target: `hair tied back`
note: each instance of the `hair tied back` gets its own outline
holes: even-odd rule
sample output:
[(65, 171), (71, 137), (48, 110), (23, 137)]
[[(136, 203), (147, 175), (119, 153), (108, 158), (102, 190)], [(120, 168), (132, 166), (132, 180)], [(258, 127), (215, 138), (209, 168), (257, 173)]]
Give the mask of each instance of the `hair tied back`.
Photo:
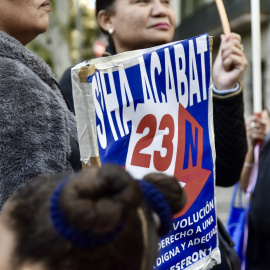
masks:
[(69, 179), (67, 176), (58, 186), (54, 191), (51, 198), (50, 203), (50, 217), (54, 227), (58, 233), (60, 235), (77, 246), (85, 248), (89, 248), (101, 245), (111, 241), (115, 239), (119, 233), (123, 230), (123, 225), (118, 227), (112, 232), (107, 233), (103, 234), (97, 234), (86, 232), (80, 231), (72, 227), (71, 225), (64, 215), (59, 206), (59, 200), (61, 192), (66, 183), (67, 183)]
[(159, 216), (161, 224), (159, 229), (158, 231), (160, 236), (163, 236), (167, 234), (172, 228), (172, 212), (170, 206), (162, 193), (157, 190), (154, 185), (144, 180), (138, 180), (139, 185), (140, 184), (142, 192), (146, 201), (151, 207), (155, 213)]

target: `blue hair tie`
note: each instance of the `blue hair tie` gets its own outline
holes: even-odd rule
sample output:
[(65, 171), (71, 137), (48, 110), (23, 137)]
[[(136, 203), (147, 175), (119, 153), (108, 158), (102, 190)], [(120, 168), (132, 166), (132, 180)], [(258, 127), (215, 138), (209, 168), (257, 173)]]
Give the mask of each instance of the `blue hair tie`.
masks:
[(50, 201), (51, 202), (50, 207), (50, 217), (52, 221), (54, 227), (58, 233), (60, 235), (77, 246), (85, 248), (89, 248), (97, 246), (102, 245), (115, 239), (119, 233), (123, 230), (124, 226), (120, 226), (114, 231), (109, 233), (101, 234), (96, 234), (87, 232), (83, 232), (76, 229), (71, 226), (69, 222), (65, 217), (59, 207), (59, 197), (62, 190), (64, 186), (69, 179), (65, 178), (54, 191)]
[(143, 193), (146, 200), (150, 205), (154, 211), (155, 212), (157, 213), (160, 219), (161, 223), (161, 225), (158, 231), (160, 236), (163, 236), (167, 234), (172, 228), (172, 213), (171, 208), (168, 203), (163, 194), (156, 189), (154, 185), (144, 180), (138, 180), (139, 185), (140, 184), (142, 192)]

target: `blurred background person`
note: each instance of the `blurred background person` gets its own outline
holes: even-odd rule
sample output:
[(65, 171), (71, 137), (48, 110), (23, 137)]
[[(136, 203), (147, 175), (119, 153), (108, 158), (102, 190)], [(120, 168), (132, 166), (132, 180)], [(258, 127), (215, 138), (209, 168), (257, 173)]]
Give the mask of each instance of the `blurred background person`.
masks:
[(114, 165), (106, 165), (101, 168), (91, 168), (77, 174), (67, 176), (63, 174), (48, 175), (42, 176), (29, 182), (15, 193), (5, 204), (0, 216), (0, 269), (43, 270), (85, 270), (92, 269), (107, 270), (114, 269), (137, 270), (152, 270), (158, 253), (157, 245), (159, 237), (165, 235), (172, 227), (172, 215), (178, 213), (183, 207), (185, 203), (185, 195), (183, 190), (176, 179), (162, 174), (149, 174), (142, 180), (136, 181), (124, 170)]
[(269, 108), (262, 111), (261, 116), (253, 115), (247, 121), (246, 125), (248, 140), (248, 149), (241, 175), (240, 181), (240, 185), (244, 191), (247, 191), (248, 186), (251, 173), (254, 162), (254, 149), (256, 144), (261, 142), (259, 157), (259, 163), (257, 181), (252, 196), (251, 194), (250, 211), (248, 221), (249, 228), (248, 237), (247, 252), (246, 254), (249, 270), (265, 270), (269, 268), (270, 244), (270, 201), (269, 197), (270, 189), (270, 130), (270, 113)]
[(80, 160), (75, 119), (68, 109), (62, 96), (53, 73), (48, 65), (40, 58), (24, 46), (37, 36), (47, 30), (49, 23), (50, 2), (46, 0), (29, 0), (25, 1), (17, 0), (0, 0), (1, 7), (0, 14), (0, 131), (0, 207), (14, 191), (25, 183), (30, 178), (46, 173), (53, 173), (67, 170), (71, 171), (80, 169)]

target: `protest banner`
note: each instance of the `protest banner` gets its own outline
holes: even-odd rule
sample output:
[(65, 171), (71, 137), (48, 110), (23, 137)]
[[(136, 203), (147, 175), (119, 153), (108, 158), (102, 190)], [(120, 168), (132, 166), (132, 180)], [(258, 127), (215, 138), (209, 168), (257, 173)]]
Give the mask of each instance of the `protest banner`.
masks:
[(215, 158), (213, 124), (211, 83), (211, 61), (212, 39), (206, 34), (200, 36), (147, 49), (128, 52), (116, 55), (83, 62), (72, 69), (73, 94), (76, 114), (81, 157), (84, 166), (102, 165), (106, 163), (114, 163), (124, 168), (138, 179), (151, 172), (160, 172), (175, 176), (186, 191), (187, 197), (187, 203), (185, 207), (179, 214), (175, 216), (172, 231), (167, 236), (161, 239), (158, 245), (159, 255), (156, 261), (155, 269), (208, 269), (220, 262), (220, 253), (218, 247), (214, 182), (215, 176), (214, 162)]

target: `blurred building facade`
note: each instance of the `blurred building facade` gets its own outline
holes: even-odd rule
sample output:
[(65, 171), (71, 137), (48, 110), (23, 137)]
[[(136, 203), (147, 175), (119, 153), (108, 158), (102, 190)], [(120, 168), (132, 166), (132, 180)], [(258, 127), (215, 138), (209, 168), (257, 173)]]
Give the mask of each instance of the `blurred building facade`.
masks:
[[(214, 37), (214, 43), (213, 60), (215, 56), (220, 42), (220, 34), (222, 33), (222, 29), (220, 20), (215, 1), (213, 0), (171, 0), (172, 4), (177, 16), (177, 27), (175, 35), (175, 40), (180, 40), (206, 33)], [(238, 33), (242, 36), (242, 42), (244, 46), (244, 50), (249, 63), (249, 65), (243, 77), (244, 92), (245, 110), (245, 117), (253, 113), (252, 67), (251, 34), (251, 13), (250, 0), (223, 0), (224, 4), (230, 23), (231, 31)], [(270, 0), (260, 0), (261, 16), (261, 52), (262, 74), (262, 108), (270, 106)]]

